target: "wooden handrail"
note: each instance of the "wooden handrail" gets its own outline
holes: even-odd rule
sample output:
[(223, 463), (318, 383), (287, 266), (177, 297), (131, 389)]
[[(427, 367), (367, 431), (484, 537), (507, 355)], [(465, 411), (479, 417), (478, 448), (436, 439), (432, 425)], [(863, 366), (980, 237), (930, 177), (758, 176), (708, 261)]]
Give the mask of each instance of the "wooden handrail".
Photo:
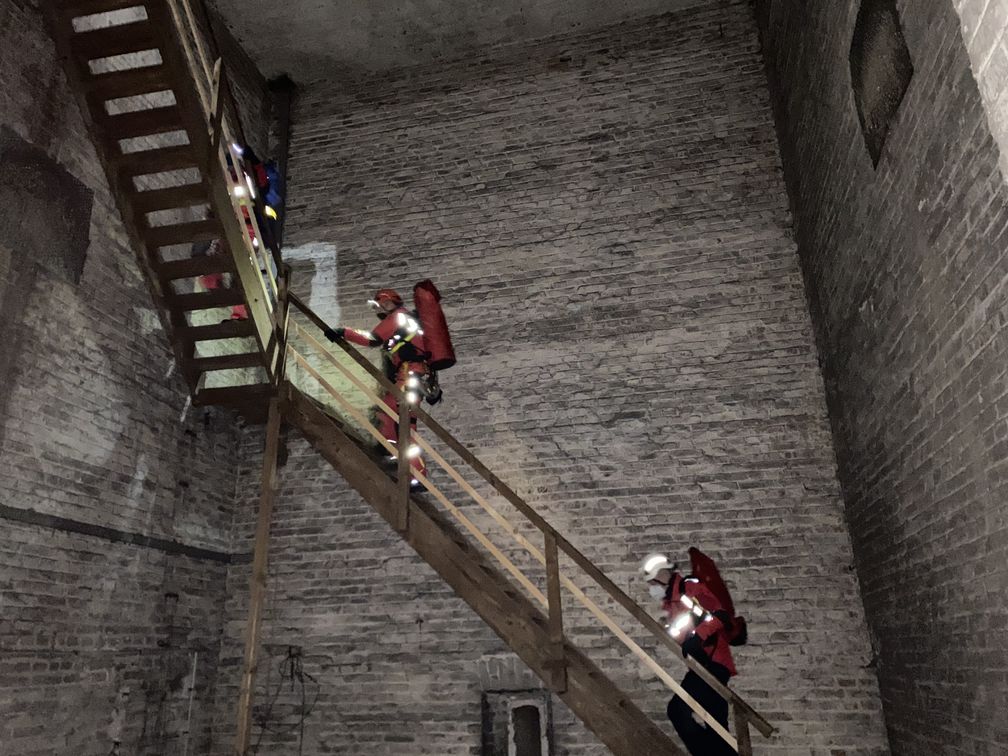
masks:
[[(413, 414), (533, 524), (546, 535), (556, 539), (557, 547), (590, 577), (613, 599), (663, 644), (681, 658), (681, 647), (663, 627), (539, 514), (448, 431), (419, 407), (413, 407)], [(701, 664), (691, 657), (684, 657), (684, 663), (733, 706), (737, 712), (748, 720), (766, 737), (770, 737), (776, 729), (734, 691), (723, 684)], [(343, 340), (336, 344), (400, 403), (404, 398), (403, 393), (366, 358)], [(312, 323), (322, 330), (326, 330), (329, 325), (295, 294), (291, 293), (288, 298)], [(539, 559), (545, 563), (542, 553), (535, 549)]]
[[(224, 59), (220, 57), (211, 65), (212, 56), (198, 23), (190, 0), (167, 0), (192, 75), (202, 102), (208, 122), (216, 121), (225, 146), (236, 169), (239, 164), (240, 156), (235, 155), (233, 147), (237, 134), (244, 143), (244, 136), (236, 100), (228, 79), (224, 74)], [(267, 237), (263, 232), (254, 214), (250, 213), (250, 221), (256, 238), (264, 249), (268, 248), (275, 266), (278, 271), (283, 264), (280, 251), (271, 235)], [(265, 267), (275, 296), (278, 286), (269, 263), (263, 266), (258, 250), (251, 244), (250, 252), (261, 267)], [(260, 215), (264, 217), (264, 202), (257, 191), (250, 199)], [(215, 119), (215, 111), (218, 107), (223, 111)], [(222, 168), (227, 181), (227, 168), (225, 164)], [(212, 24), (207, 16), (207, 28)]]

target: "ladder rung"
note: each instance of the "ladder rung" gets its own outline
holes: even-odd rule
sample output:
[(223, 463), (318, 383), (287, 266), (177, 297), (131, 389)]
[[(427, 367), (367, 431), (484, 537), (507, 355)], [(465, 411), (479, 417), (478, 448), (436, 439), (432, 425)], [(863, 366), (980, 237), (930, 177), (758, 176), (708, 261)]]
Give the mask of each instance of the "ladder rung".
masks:
[(120, 55), (148, 50), (159, 46), (155, 26), (147, 20), (143, 20), (74, 34), (70, 38), (70, 46), (74, 54), (83, 60), (89, 60)]
[(112, 139), (120, 140), (184, 130), (181, 109), (176, 105), (167, 106), (121, 114), (103, 119), (102, 126), (106, 134)]
[(235, 269), (230, 255), (216, 254), (208, 254), (202, 256), (164, 262), (157, 266), (158, 275), (163, 281), (194, 277), (209, 274), (231, 272)]
[(115, 11), (138, 6), (145, 6), (144, 0), (72, 0), (60, 4), (60, 13), (66, 17), (73, 18)]
[(207, 188), (204, 182), (197, 182), (177, 186), (131, 193), (130, 197), (132, 206), (137, 212), (146, 213), (207, 203), (209, 201)]
[(124, 176), (129, 177), (163, 172), (200, 166), (194, 148), (190, 145), (181, 145), (127, 153), (114, 156), (111, 161), (120, 171)]
[(233, 354), (196, 358), (191, 363), (193, 368), (201, 372), (258, 367), (263, 366), (262, 356), (257, 352), (249, 353)]
[(223, 233), (219, 223), (215, 220), (201, 220), (172, 225), (160, 226), (147, 229), (142, 234), (147, 245), (151, 247), (158, 247), (207, 241), (211, 241), (221, 237)]
[(251, 385), (205, 389), (201, 389), (195, 396), (193, 402), (197, 406), (224, 405), (229, 406), (242, 404), (272, 396), (274, 392), (273, 386), (266, 384), (251, 384)]
[(165, 298), (166, 304), (170, 309), (181, 311), (191, 311), (245, 304), (244, 294), (240, 289), (234, 288), (232, 289), (217, 289), (209, 291), (196, 293), (170, 295)]
[(84, 76), (81, 82), (85, 91), (102, 102), (106, 100), (139, 95), (172, 89), (167, 70), (162, 63), (146, 66)]
[(250, 319), (233, 319), (217, 324), (174, 329), (176, 336), (184, 342), (193, 342), (237, 338), (251, 337), (255, 335), (255, 327)]

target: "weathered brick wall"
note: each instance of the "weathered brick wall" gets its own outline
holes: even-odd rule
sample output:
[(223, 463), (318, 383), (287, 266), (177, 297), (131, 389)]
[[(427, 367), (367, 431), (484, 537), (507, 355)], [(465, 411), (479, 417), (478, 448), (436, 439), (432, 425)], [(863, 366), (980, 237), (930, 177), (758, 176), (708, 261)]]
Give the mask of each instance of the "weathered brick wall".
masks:
[(1008, 620), (1004, 491), (1005, 424), (1004, 357), (1008, 342), (1004, 327), (1008, 237), (1008, 193), (952, 3), (898, 4), (915, 72), (875, 171), (864, 146), (850, 88), (848, 49), (858, 3), (759, 3), (787, 179), (796, 215), (796, 234), (822, 354), (842, 482), (868, 620), (877, 641), (877, 663), (891, 745), (895, 753), (1001, 753), (1007, 742), (1008, 685), (1003, 672), (1008, 653), (1004, 630)]
[(189, 753), (206, 752), (210, 720), (205, 714), (214, 683), (236, 477), (237, 436), (231, 418), (209, 418), (185, 409), (186, 389), (172, 370), (171, 356), (92, 147), (34, 2), (4, 0), (0, 2), (0, 167), (4, 194), (0, 209), (0, 522), (4, 534), (0, 549), (0, 754), (92, 756), (183, 753), (189, 708), (191, 670), (196, 667)]
[(1008, 0), (955, 0), (954, 5), (960, 16), (962, 37), (968, 52), (972, 69), (987, 111), (988, 122), (992, 133), (1000, 148), (1000, 163), (1003, 174), (1008, 178)]
[[(372, 322), (363, 301), (380, 285), (403, 287), (429, 274), (442, 289), (461, 362), (443, 377), (447, 399), (434, 413), (613, 577), (643, 602), (649, 599), (634, 574), (643, 554), (660, 547), (682, 558), (694, 542), (719, 559), (752, 626), (750, 645), (740, 650), (737, 687), (782, 728), (779, 737), (758, 749), (783, 753), (880, 753), (886, 750), (877, 686), (836, 476), (825, 402), (794, 243), (754, 20), (746, 3), (733, 2), (524, 47), (496, 48), (481, 58), (352, 80), (308, 82), (296, 108), (287, 237), (301, 274), (294, 287), (334, 320), (365, 328)], [(288, 645), (301, 647), (310, 710), (304, 723), (305, 753), (468, 754), (478, 750), (481, 685), (514, 685), (499, 678), (503, 645), (301, 441), (294, 439), (276, 508), (270, 594), (264, 629), (272, 678), (262, 680), (257, 716), (270, 722), (258, 753), (291, 753), (301, 729), (300, 688), (284, 687), (269, 710)], [(656, 719), (664, 719), (665, 695), (612, 643), (575, 615), (571, 630)], [(248, 570), (233, 568), (219, 712), (222, 755), (233, 714)], [(560, 705), (556, 711), (558, 754), (602, 753), (601, 746)], [(246, 485), (244, 532), (251, 532), (257, 472), (250, 461)]]

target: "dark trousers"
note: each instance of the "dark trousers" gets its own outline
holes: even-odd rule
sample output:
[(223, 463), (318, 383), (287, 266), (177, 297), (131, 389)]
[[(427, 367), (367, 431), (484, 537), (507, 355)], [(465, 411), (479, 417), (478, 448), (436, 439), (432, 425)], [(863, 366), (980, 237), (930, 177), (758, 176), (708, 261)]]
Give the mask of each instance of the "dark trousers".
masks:
[[(693, 710), (677, 696), (670, 700), (667, 709), (667, 714), (678, 734), (692, 756), (735, 756), (735, 752), (723, 739), (719, 734), (705, 724), (698, 724), (693, 717)], [(728, 730), (729, 704), (696, 673), (689, 671), (683, 680), (682, 687), (689, 694), (719, 722)], [(723, 684), (727, 684), (730, 674), (724, 666), (708, 660), (704, 666)]]

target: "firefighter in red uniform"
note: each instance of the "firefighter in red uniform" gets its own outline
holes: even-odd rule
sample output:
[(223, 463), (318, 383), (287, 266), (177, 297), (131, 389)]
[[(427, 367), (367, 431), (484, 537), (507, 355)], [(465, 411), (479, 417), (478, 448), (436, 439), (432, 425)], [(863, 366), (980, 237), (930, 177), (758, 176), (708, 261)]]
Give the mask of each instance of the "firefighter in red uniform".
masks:
[[(724, 685), (737, 673), (730, 646), (745, 643), (745, 619), (734, 616), (734, 608), (711, 560), (695, 549), (689, 549), (694, 573), (686, 577), (679, 573), (675, 564), (662, 555), (649, 556), (641, 567), (652, 597), (660, 599), (668, 620), (669, 633), (680, 642), (684, 656), (691, 656), (699, 662)], [(689, 752), (695, 756), (734, 756), (735, 752), (716, 731), (695, 719), (691, 708), (677, 696), (668, 703), (667, 714)], [(682, 688), (727, 729), (729, 709), (727, 701), (691, 669), (682, 681)], [(716, 584), (706, 578), (711, 571), (716, 577)], [(705, 564), (710, 565), (705, 576)]]
[[(437, 400), (434, 396), (439, 390), (433, 382), (433, 374), (428, 363), (429, 357), (423, 331), (416, 313), (405, 309), (402, 298), (394, 289), (380, 289), (369, 303), (374, 307), (380, 322), (371, 332), (362, 332), (349, 328), (326, 329), (325, 334), (331, 342), (343, 339), (359, 346), (382, 347), (387, 353), (394, 371), (394, 383), (404, 393), (411, 405), (417, 405), (421, 397), (427, 396), (432, 403)], [(383, 411), (379, 413), (379, 430), (392, 445), (398, 443), (398, 421)], [(409, 450), (412, 469), (426, 477), (427, 469), (416, 445)], [(398, 404), (393, 393), (386, 393), (383, 401), (398, 418)], [(415, 428), (417, 419), (411, 417), (411, 426)], [(419, 485), (415, 478), (411, 485)]]

